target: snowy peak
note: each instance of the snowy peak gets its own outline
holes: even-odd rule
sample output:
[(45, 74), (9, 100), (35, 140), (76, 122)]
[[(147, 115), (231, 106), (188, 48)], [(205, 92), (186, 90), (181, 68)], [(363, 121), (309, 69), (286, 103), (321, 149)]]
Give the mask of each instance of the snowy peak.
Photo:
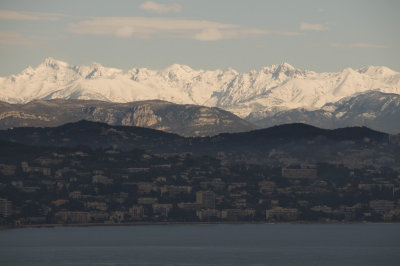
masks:
[(82, 74), (85, 73), (84, 75), (85, 79), (92, 79), (105, 78), (113, 73), (117, 69), (108, 69), (103, 66), (99, 63), (93, 62), (89, 67), (83, 68), (85, 70), (81, 72)]
[(284, 62), (280, 63), (282, 64), (276, 64), (269, 66), (267, 66), (263, 68), (264, 70), (270, 72), (270, 73), (279, 72), (283, 71), (284, 72), (288, 70), (291, 71), (295, 70), (297, 69), (288, 63)]
[(164, 71), (169, 72), (178, 73), (180, 72), (189, 73), (195, 70), (186, 65), (176, 64), (174, 64), (166, 68), (165, 69)]
[(59, 70), (60, 68), (64, 68), (69, 67), (69, 64), (67, 62), (56, 60), (50, 57), (48, 58), (46, 58), (37, 68), (37, 69), (46, 68), (53, 68), (51, 69)]
[(127, 71), (114, 68), (105, 67), (98, 63), (94, 63), (88, 66), (74, 66), (62, 61), (48, 58), (35, 68), (29, 67), (19, 74), (4, 78), (0, 78), (0, 101), (12, 103), (24, 103), (37, 99), (88, 99), (115, 102), (128, 102), (158, 99), (180, 104), (192, 104), (221, 107), (242, 117), (247, 116), (250, 112), (261, 111), (286, 110), (296, 108), (317, 109), (330, 102), (335, 102), (345, 97), (353, 96), (367, 91), (376, 90), (383, 92), (400, 94), (400, 74), (388, 68), (370, 66), (356, 70), (348, 68), (340, 72), (332, 72), (318, 73), (311, 71), (298, 69), (287, 63), (283, 63), (244, 73), (240, 73), (231, 68), (224, 70), (195, 70), (185, 65), (175, 64), (161, 70), (155, 70), (144, 68), (133, 68)]
[(177, 82), (178, 82), (183, 79), (190, 79), (197, 71), (194, 70), (188, 66), (184, 65), (176, 64), (174, 64), (166, 68), (162, 71), (166, 77), (172, 81)]
[(296, 71), (297, 69), (295, 68), (291, 65), (285, 62), (282, 63), (278, 65), (274, 65), (273, 68), (275, 68), (275, 73), (291, 73)]
[(295, 68), (295, 67), (285, 62), (283, 62), (283, 63), (266, 67), (264, 67), (261, 71), (265, 74), (273, 76), (271, 77), (277, 80), (281, 80), (289, 78), (294, 78), (299, 76), (303, 76), (308, 72), (303, 70)]
[(372, 76), (378, 76), (376, 75), (383, 76), (391, 76), (397, 74), (399, 74), (398, 73), (387, 67), (383, 66), (367, 66), (358, 70), (359, 73), (362, 74), (366, 74)]

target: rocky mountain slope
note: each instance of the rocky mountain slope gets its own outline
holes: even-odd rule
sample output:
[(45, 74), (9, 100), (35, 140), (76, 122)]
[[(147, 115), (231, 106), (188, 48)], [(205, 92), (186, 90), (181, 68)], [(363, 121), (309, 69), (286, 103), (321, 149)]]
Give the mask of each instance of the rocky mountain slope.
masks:
[(311, 71), (297, 69), (286, 63), (265, 67), (258, 71), (253, 70), (247, 73), (240, 73), (232, 69), (211, 71), (199, 70), (194, 70), (184, 65), (173, 65), (162, 70), (152, 70), (144, 68), (134, 68), (128, 71), (112, 68), (108, 68), (96, 63), (89, 66), (74, 66), (67, 63), (49, 58), (35, 68), (29, 67), (16, 75), (0, 78), (0, 100), (11, 103), (25, 103), (37, 99), (85, 99), (115, 102), (128, 102), (157, 99), (182, 104), (193, 104), (219, 107), (232, 112), (242, 117), (247, 116), (250, 112), (265, 111), (273, 112), (297, 108), (317, 109), (328, 103), (338, 101), (345, 97), (372, 90), (378, 90), (382, 92), (400, 94), (400, 73), (385, 67), (370, 66), (356, 70), (348, 68), (340, 72), (328, 73), (318, 73)]
[(85, 119), (86, 120), (102, 122), (113, 125), (135, 126), (152, 128), (178, 134), (184, 136), (212, 136), (220, 133), (249, 131), (256, 128), (254, 125), (236, 116), (229, 112), (217, 108), (213, 108), (194, 105), (180, 105), (158, 100), (126, 103), (116, 103), (92, 100), (69, 100), (57, 99), (55, 100), (37, 100), (24, 104), (11, 104), (0, 101), (0, 129), (25, 126), (38, 127), (58, 126), (70, 122), (74, 122)]
[(382, 93), (378, 91), (371, 91), (352, 97), (347, 97), (335, 103), (328, 103), (321, 107), (321, 109), (311, 111), (303, 108), (288, 110), (277, 112), (256, 112), (249, 115), (246, 119), (256, 124), (261, 127), (268, 127), (279, 124), (298, 122), (305, 123), (324, 128), (336, 128), (350, 126), (365, 126), (393, 134), (400, 133), (400, 95), (394, 94)]

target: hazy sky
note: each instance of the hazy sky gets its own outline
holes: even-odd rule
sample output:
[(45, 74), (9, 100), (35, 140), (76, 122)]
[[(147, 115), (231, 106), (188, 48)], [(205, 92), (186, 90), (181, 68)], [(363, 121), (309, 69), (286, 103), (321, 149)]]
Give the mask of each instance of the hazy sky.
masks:
[(175, 63), (188, 65), (195, 69), (214, 69), (231, 67), (239, 71), (247, 71), (269, 65), (287, 62), (299, 68), (320, 71), (338, 71), (347, 67), (358, 68), (368, 65), (384, 65), (400, 72), (400, 1), (357, 0), (314, 1), (288, 0), (284, 1), (252, 0), (157, 0), (151, 1), (113, 0), (0, 0), (0, 77), (17, 73), (29, 65), (36, 66), (47, 57), (51, 57), (78, 65), (98, 62), (106, 66), (127, 69), (135, 67), (144, 67), (160, 69)]

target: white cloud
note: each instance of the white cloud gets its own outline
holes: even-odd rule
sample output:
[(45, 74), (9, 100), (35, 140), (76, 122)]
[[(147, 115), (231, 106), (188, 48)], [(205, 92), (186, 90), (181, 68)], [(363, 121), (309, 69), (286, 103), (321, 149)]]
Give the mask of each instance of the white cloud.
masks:
[(168, 18), (125, 17), (100, 17), (86, 20), (68, 25), (67, 30), (73, 33), (87, 35), (99, 35), (112, 36), (122, 38), (134, 37), (143, 39), (145, 38), (162, 37), (188, 39), (193, 39), (203, 41), (212, 41), (224, 39), (234, 39), (250, 37), (267, 34), (269, 32), (263, 29), (247, 28), (236, 25), (203, 20), (176, 19)]
[(166, 5), (157, 3), (150, 1), (146, 1), (140, 5), (140, 8), (145, 10), (148, 11), (157, 13), (180, 12), (182, 8), (180, 5), (176, 4)]
[(48, 13), (28, 12), (15, 11), (7, 10), (0, 10), (0, 20), (29, 20), (27, 21), (43, 20), (54, 21), (65, 15), (53, 13)]
[(23, 46), (41, 46), (46, 45), (53, 41), (67, 40), (67, 37), (63, 35), (57, 35), (49, 37), (50, 36), (39, 36), (22, 34), (18, 32), (14, 31), (0, 31), (0, 45)]
[(134, 28), (127, 26), (124, 26), (116, 28), (115, 32), (115, 36), (123, 38), (127, 38), (133, 35), (134, 31)]
[(276, 32), (276, 34), (286, 36), (296, 36), (303, 35), (303, 33), (301, 32)]
[(300, 25), (300, 30), (307, 31), (307, 30), (316, 31), (324, 31), (328, 30), (328, 27), (327, 27), (322, 24), (313, 24), (302, 22)]
[(202, 41), (210, 41), (223, 39), (223, 35), (219, 29), (213, 28), (209, 28), (211, 29), (205, 29), (194, 35), (194, 39)]
[(40, 44), (42, 40), (40, 38), (36, 37), (29, 36), (25, 36), (17, 32), (7, 31), (0, 31), (0, 44), (7, 45), (29, 46), (35, 46)]
[(330, 43), (331, 48), (332, 47), (343, 48), (351, 49), (358, 48), (373, 48), (384, 49), (389, 48), (388, 46), (384, 45), (373, 44), (367, 43), (354, 43), (350, 44), (334, 43)]
[(389, 48), (389, 47), (385, 45), (381, 45), (365, 43), (353, 43), (355, 44), (350, 44), (349, 47), (352, 48)]

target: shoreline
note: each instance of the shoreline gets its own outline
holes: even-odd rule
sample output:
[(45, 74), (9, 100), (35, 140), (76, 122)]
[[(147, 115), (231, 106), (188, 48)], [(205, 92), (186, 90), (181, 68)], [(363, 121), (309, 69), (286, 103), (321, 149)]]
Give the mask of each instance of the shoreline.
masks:
[(103, 226), (107, 227), (112, 226), (163, 226), (186, 225), (254, 225), (258, 224), (273, 225), (289, 224), (296, 225), (356, 225), (379, 224), (400, 224), (400, 223), (390, 222), (350, 222), (290, 222), (276, 222), (256, 221), (252, 222), (230, 221), (225, 222), (141, 222), (119, 223), (96, 223), (74, 224), (43, 224), (21, 225), (17, 226), (11, 225), (0, 226), (0, 230), (22, 229), (35, 228), (47, 228), (70, 227), (99, 227)]

